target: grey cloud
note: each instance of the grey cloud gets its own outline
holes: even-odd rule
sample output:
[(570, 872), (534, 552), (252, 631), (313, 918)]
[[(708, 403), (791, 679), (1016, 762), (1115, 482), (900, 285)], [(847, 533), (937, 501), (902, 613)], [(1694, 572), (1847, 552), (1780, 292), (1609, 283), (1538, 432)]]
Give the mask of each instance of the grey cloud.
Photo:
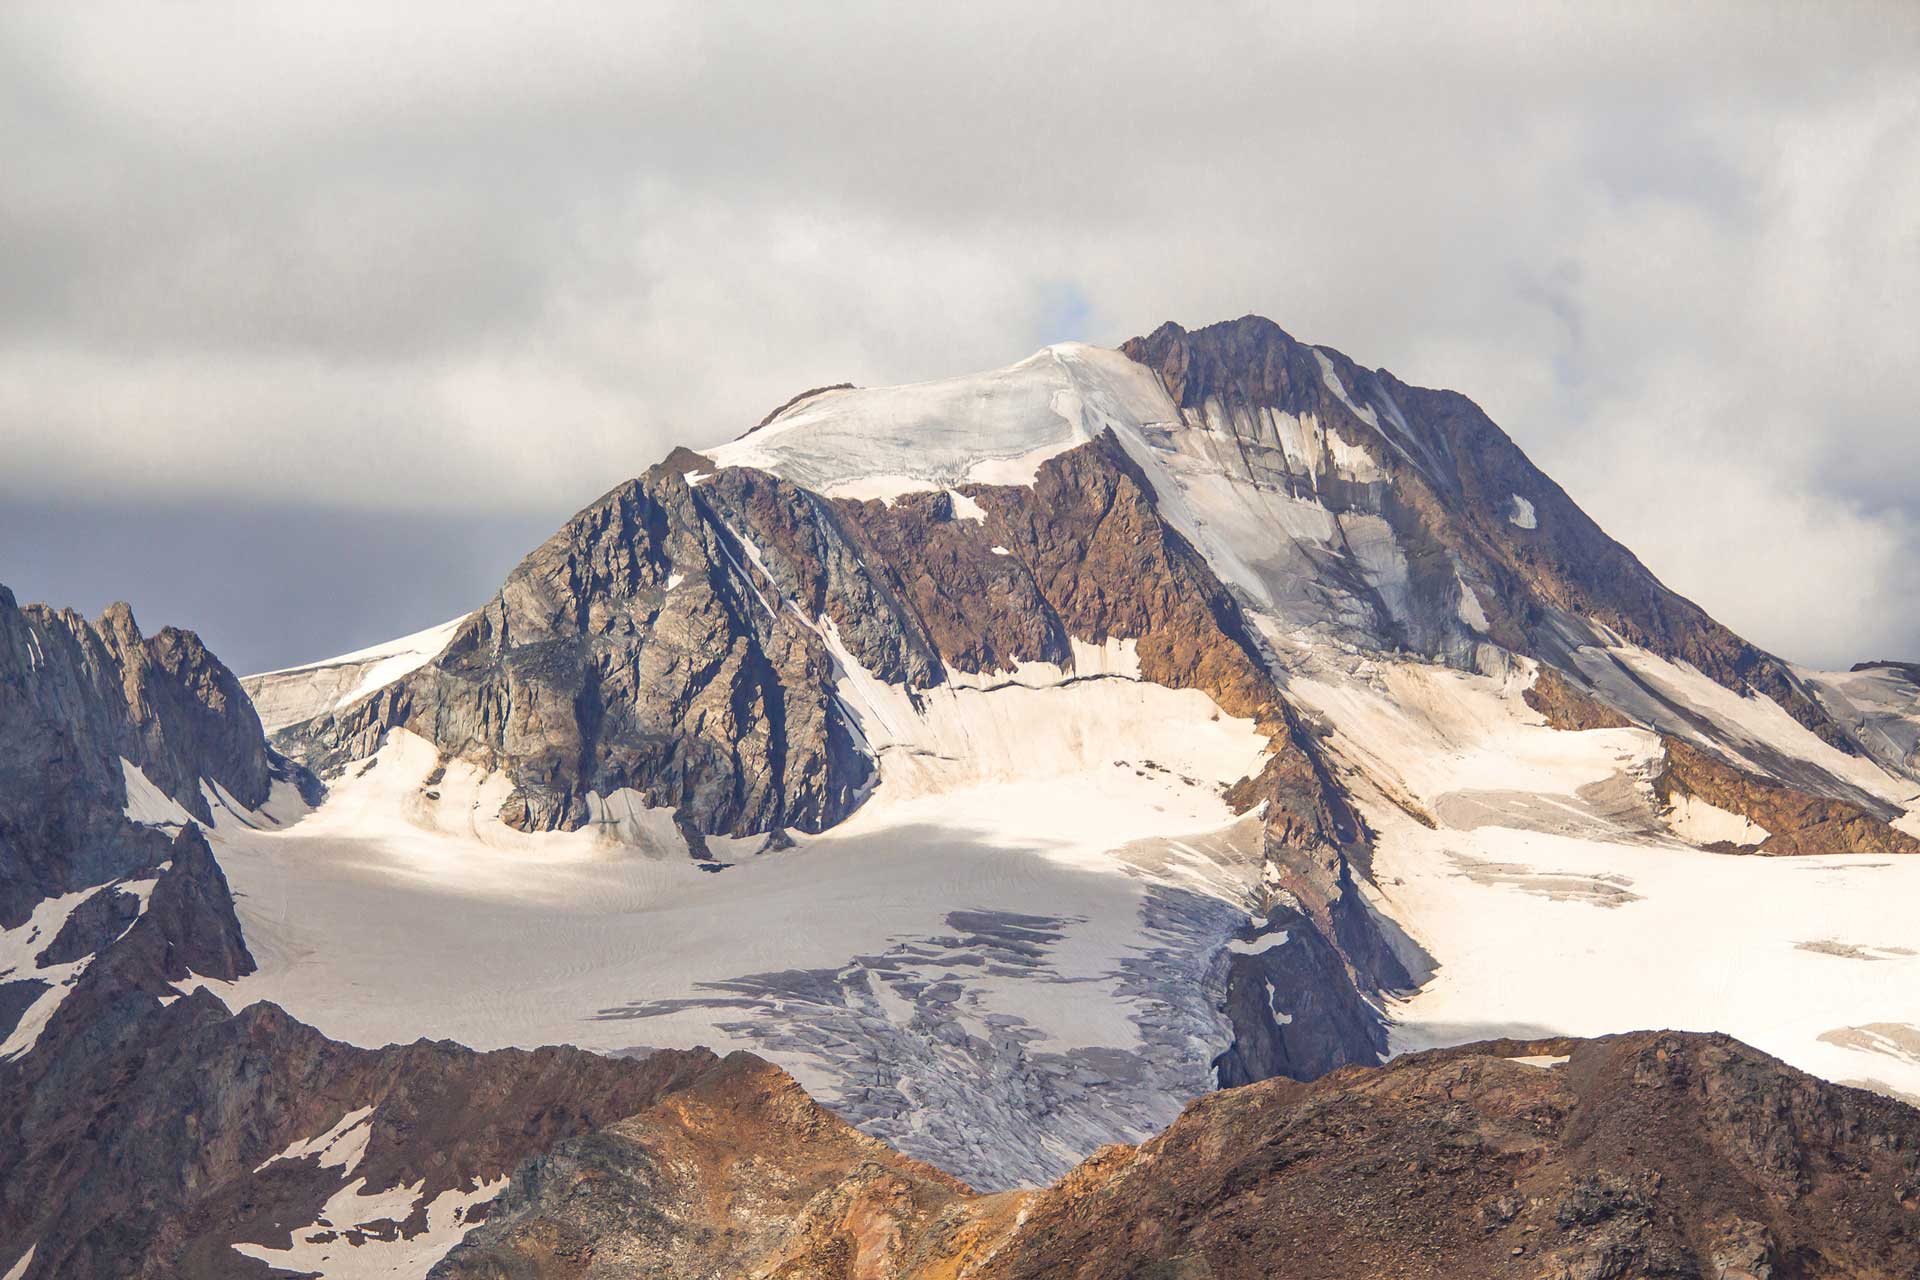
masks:
[[(1656, 571), (1763, 644), (1823, 664), (1884, 650), (1920, 655), (1918, 433), (1910, 411), (1920, 394), (1920, 20), (1906, 4), (1555, 7), (970, 5), (935, 15), (897, 6), (631, 5), (11, 6), (0, 17), (0, 502), (59, 503), (73, 517), (166, 496), (224, 511), (295, 509), (423, 539), (420, 561), (448, 553), (423, 530), (566, 512), (679, 443), (725, 438), (804, 385), (915, 380), (1004, 363), (1061, 337), (1113, 342), (1172, 317), (1193, 324), (1253, 311), (1410, 379), (1470, 393)], [(399, 606), (399, 549), (334, 587), (362, 643), (421, 624)], [(213, 603), (216, 623), (267, 662), (300, 658), (286, 632)], [(98, 596), (105, 561), (74, 564), (70, 598)]]

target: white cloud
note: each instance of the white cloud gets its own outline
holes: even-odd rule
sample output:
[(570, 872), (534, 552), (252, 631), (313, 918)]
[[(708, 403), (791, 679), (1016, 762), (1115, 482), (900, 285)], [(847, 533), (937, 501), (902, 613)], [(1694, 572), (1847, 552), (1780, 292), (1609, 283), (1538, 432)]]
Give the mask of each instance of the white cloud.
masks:
[(1467, 391), (1657, 572), (1761, 643), (1818, 662), (1920, 648), (1915, 591), (1920, 323), (1920, 17), (1894, 3), (1833, 11), (1628, 5), (1588, 8), (966, 6), (934, 16), (880, 5), (569, 7), (252, 4), (201, 8), (11, 6), (0, 19), (0, 428), (5, 490), (110, 501), (151, 491), (401, 510), (543, 508), (588, 500), (667, 448), (729, 436), (799, 388), (829, 381), (902, 381), (1003, 363), (1062, 336), (1116, 341), (1172, 317), (1192, 325), (1254, 311), (1406, 378)]

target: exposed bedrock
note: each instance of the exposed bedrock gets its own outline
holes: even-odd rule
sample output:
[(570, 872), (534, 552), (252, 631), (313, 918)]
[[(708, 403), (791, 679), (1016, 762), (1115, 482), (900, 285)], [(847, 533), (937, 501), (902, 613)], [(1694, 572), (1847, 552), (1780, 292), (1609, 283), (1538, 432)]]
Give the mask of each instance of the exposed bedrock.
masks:
[(1809, 793), (1733, 765), (1711, 750), (1670, 736), (1663, 736), (1664, 761), (1652, 781), (1656, 797), (1669, 806), (1684, 799), (1697, 800), (1753, 823), (1766, 834), (1750, 851), (1771, 855), (1808, 855), (1846, 853), (1920, 854), (1920, 840), (1892, 826), (1888, 819), (1898, 814), (1888, 805), (1875, 812), (1858, 803)]

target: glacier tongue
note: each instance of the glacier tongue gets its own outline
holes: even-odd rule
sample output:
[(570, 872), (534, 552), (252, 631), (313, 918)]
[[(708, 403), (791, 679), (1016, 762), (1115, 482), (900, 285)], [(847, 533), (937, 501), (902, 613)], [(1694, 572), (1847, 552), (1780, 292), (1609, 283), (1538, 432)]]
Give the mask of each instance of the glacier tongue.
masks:
[(223, 824), (215, 838), (260, 972), (220, 992), (232, 1004), (269, 998), (333, 1036), (368, 1045), (429, 1035), (486, 1047), (564, 1042), (605, 1051), (698, 1044), (760, 1051), (861, 1127), (988, 1188), (1053, 1177), (1100, 1143), (1149, 1137), (1211, 1083), (1210, 1064), (1233, 1037), (1222, 1010), (1226, 950), (1253, 908), (1262, 866), (1259, 816), (1235, 817), (1222, 798), (1225, 786), (1259, 767), (1266, 737), (1198, 692), (1143, 682), (1128, 647), (1085, 648), (1076, 674), (1043, 665), (909, 695), (868, 675), (840, 646), (841, 692), (879, 756), (884, 783), (852, 818), (783, 852), (737, 842), (719, 861), (693, 862), (666, 812), (601, 802), (610, 819), (571, 833), (520, 834), (495, 819), (506, 782), (398, 730), (374, 762), (349, 767), (322, 808), (283, 831)]

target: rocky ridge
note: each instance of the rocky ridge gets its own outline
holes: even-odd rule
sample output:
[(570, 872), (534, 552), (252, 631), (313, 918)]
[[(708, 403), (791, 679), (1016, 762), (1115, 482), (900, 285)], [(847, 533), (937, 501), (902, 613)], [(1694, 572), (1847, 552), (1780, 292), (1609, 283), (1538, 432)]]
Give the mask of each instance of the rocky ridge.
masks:
[[(1455, 664), (1472, 665), (1482, 640), (1547, 661), (1582, 682), (1569, 651), (1618, 638), (1695, 667), (1737, 693), (1752, 690), (1775, 701), (1803, 725), (1845, 752), (1859, 749), (1786, 664), (1743, 640), (1662, 584), (1626, 549), (1605, 533), (1468, 398), (1456, 392), (1409, 386), (1384, 370), (1368, 370), (1328, 347), (1308, 347), (1262, 316), (1249, 316), (1190, 332), (1171, 322), (1121, 349), (1154, 371), (1184, 415), (1234, 439), (1257, 479), (1315, 499), (1338, 516), (1369, 515), (1384, 520), (1407, 553), (1405, 589), (1386, 596), (1373, 589), (1379, 635), (1407, 649)], [(1278, 425), (1304, 418), (1333, 428), (1365, 451), (1380, 480), (1359, 484), (1336, 477), (1323, 489)]]
[(1650, 1032), (1589, 1041), (1494, 1042), (1406, 1057), (1380, 1068), (1347, 1068), (1311, 1083), (1272, 1081), (1207, 1095), (1151, 1143), (1103, 1149), (1049, 1188), (981, 1197), (872, 1145), (802, 1099), (771, 1068), (747, 1064), (521, 1168), (489, 1219), (433, 1270), (439, 1280), (579, 1280), (616, 1275), (839, 1277), (1254, 1277), (1684, 1277), (1904, 1277), (1920, 1243), (1920, 1113), (1898, 1102), (1817, 1081), (1724, 1037)]
[[(263, 1002), (234, 1015), (212, 992), (187, 980), (189, 958), (238, 939), (223, 881), (194, 880), (183, 856), (161, 877), (145, 916), (89, 964), (31, 1052), (0, 1069), (0, 1260), (16, 1280), (62, 1277), (267, 1277), (380, 1254), (396, 1265), (426, 1249), (419, 1272), (485, 1212), (484, 1205), (520, 1160), (645, 1106), (718, 1066), (710, 1053), (669, 1051), (641, 1060), (611, 1059), (567, 1048), (480, 1054), (445, 1041), (367, 1050), (338, 1044)], [(226, 934), (162, 905), (171, 894), (220, 901)], [(203, 851), (205, 843), (189, 828), (180, 842)]]

